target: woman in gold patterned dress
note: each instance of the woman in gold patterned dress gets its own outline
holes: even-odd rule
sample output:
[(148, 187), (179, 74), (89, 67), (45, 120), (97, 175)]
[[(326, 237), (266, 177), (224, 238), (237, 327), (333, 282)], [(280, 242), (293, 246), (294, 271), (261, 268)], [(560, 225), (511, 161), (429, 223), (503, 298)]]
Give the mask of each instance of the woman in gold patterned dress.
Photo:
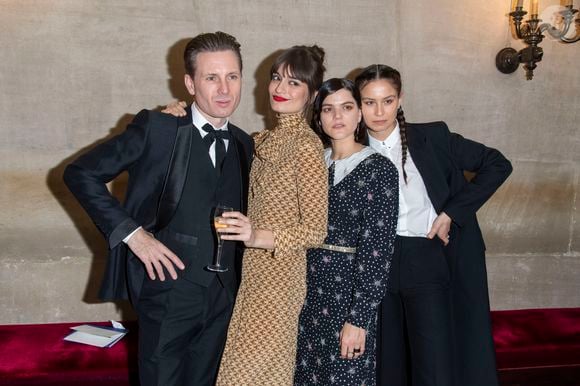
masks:
[(272, 65), (269, 89), (270, 104), (278, 119), (275, 129), (262, 131), (255, 136), (255, 153), (250, 176), (248, 218), (238, 212), (231, 212), (224, 215), (228, 227), (220, 229), (223, 239), (244, 241), (246, 249), (243, 259), (242, 279), (229, 329), (217, 382), (218, 386), (292, 385), (295, 360), (298, 317), (306, 294), (306, 249), (322, 243), (326, 234), (328, 181), (322, 143), (306, 122), (307, 112), (323, 79), (323, 51), (318, 47), (295, 46), (284, 51)]

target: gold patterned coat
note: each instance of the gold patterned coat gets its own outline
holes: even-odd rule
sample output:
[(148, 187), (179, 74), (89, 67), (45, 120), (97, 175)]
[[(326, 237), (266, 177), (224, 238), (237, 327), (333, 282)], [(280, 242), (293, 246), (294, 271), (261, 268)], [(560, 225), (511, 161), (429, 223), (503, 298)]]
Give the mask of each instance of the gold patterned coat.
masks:
[(275, 250), (246, 249), (243, 259), (242, 278), (227, 336), (226, 345), (218, 376), (217, 386), (292, 385), (296, 349), (298, 317), (305, 298), (306, 288), (306, 249), (322, 243), (326, 235), (327, 222), (328, 179), (321, 141), (311, 129), (301, 115), (281, 115), (275, 129), (262, 131), (255, 137), (256, 149), (251, 171), (248, 214), (255, 228), (272, 230), (275, 237)]

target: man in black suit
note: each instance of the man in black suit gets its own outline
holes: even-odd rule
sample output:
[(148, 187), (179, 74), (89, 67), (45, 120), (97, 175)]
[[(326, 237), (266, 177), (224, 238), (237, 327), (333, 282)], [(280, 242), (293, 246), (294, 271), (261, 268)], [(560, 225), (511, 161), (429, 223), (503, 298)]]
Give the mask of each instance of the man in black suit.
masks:
[[(225, 242), (222, 262), (230, 270), (220, 274), (204, 270), (214, 257), (215, 236), (212, 229), (212, 210), (219, 202), (240, 211), (246, 211), (249, 166), (251, 162), (253, 142), (249, 135), (230, 123), (228, 119), (240, 102), (242, 61), (239, 44), (234, 37), (222, 32), (199, 34), (188, 43), (184, 55), (186, 71), (185, 86), (196, 101), (187, 109), (187, 117), (175, 117), (143, 109), (123, 133), (107, 141), (80, 157), (67, 167), (64, 174), (65, 182), (108, 241), (111, 250), (100, 295), (105, 300), (129, 298), (138, 313), (139, 323), (139, 370), (141, 385), (213, 385), (225, 339), (237, 286), (235, 260), (241, 251), (235, 243)], [(128, 171), (129, 179), (125, 202), (122, 206), (109, 192), (105, 184), (124, 171)]]

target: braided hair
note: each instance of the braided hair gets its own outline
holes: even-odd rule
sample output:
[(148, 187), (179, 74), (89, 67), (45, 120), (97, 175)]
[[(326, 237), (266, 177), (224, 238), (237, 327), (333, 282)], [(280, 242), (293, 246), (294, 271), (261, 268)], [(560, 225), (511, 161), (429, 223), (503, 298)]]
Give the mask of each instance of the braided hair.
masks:
[[(396, 91), (398, 96), (400, 97), (402, 89), (401, 74), (395, 69), (386, 65), (380, 64), (374, 64), (367, 67), (356, 77), (355, 82), (358, 89), (361, 90), (369, 83), (376, 80), (387, 80), (393, 87)], [(406, 134), (407, 125), (402, 107), (398, 108), (396, 118), (399, 124), (402, 150), (402, 170), (405, 183), (407, 183), (407, 175), (405, 169), (405, 164), (407, 159), (408, 151), (407, 132)], [(365, 130), (369, 130), (363, 118), (362, 124)]]
[(402, 167), (403, 175), (405, 183), (407, 183), (407, 174), (404, 167), (407, 159), (408, 147), (406, 131), (407, 125), (406, 127), (406, 122), (403, 109), (400, 106), (397, 111), (397, 120), (399, 124), (400, 134), (402, 149)]

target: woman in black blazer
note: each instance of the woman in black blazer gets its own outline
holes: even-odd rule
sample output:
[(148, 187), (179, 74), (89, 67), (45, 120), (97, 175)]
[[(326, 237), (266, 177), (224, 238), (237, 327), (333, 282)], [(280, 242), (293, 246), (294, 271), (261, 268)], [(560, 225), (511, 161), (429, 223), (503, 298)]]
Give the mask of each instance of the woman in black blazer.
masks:
[[(498, 386), (490, 321), (484, 243), (475, 214), (512, 172), (511, 163), (498, 151), (450, 132), (444, 122), (407, 124), (402, 109), (402, 83), (399, 71), (384, 65), (370, 65), (355, 79), (362, 96), (364, 122), (368, 129), (370, 145), (397, 165), (400, 178), (400, 206), (394, 256), (388, 292), (381, 305), (380, 322), (381, 338), (377, 370), (380, 384), (392, 386)], [(475, 172), (475, 177), (468, 181), (463, 171)]]

